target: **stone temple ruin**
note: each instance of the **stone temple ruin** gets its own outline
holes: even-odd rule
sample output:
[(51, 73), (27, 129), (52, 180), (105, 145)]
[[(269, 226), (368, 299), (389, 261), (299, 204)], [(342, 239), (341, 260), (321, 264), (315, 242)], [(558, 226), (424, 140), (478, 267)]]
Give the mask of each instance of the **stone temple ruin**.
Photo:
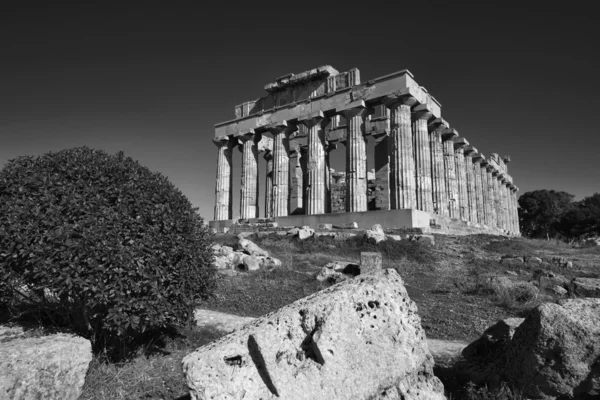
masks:
[[(441, 117), (441, 104), (418, 83), (407, 69), (361, 83), (358, 68), (342, 73), (327, 65), (303, 73), (286, 75), (265, 86), (267, 96), (235, 106), (235, 119), (216, 124), (214, 142), (218, 148), (215, 213), (210, 226), (221, 232), (239, 221), (232, 219), (232, 157), (235, 146), (242, 150), (240, 214), (241, 222), (265, 222), (259, 218), (258, 155), (263, 152), (267, 162), (264, 216), (272, 223), (287, 226), (308, 226), (315, 228), (320, 224), (346, 225), (354, 223), (362, 229), (377, 223), (388, 229), (418, 228), (441, 233), (490, 233), (519, 236), (516, 188), (506, 167), (511, 158), (493, 153), (487, 158)], [(345, 146), (346, 163), (345, 172), (335, 172), (330, 168), (329, 154), (341, 145)], [(367, 136), (374, 141), (374, 173), (367, 170)]]

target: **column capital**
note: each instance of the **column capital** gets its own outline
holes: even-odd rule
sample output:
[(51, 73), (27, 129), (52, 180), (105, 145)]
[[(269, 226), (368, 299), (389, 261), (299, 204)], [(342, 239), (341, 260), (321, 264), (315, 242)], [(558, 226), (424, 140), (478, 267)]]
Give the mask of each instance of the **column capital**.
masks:
[(326, 133), (326, 140), (331, 143), (345, 143), (346, 141), (347, 135), (345, 126), (341, 127), (339, 127)]
[(298, 130), (298, 127), (294, 124), (292, 124), (287, 121), (280, 121), (278, 122), (274, 122), (264, 126), (265, 129), (275, 136), (279, 134), (284, 133), (288, 135)]
[(454, 139), (455, 138), (459, 136), (459, 134), (457, 130), (455, 129), (448, 128), (443, 130), (442, 129), (441, 136), (443, 141), (453, 141)]
[(259, 153), (264, 152), (271, 152), (273, 149), (273, 139), (269, 137), (263, 135), (257, 143), (257, 150)]
[(481, 164), (485, 162), (486, 164), (487, 162), (484, 155), (481, 153), (476, 151), (472, 156), (473, 162), (476, 163)]
[(302, 116), (298, 118), (298, 123), (301, 123), (309, 129), (322, 122), (325, 118), (325, 117), (322, 111), (316, 111)]
[(412, 107), (417, 104), (417, 100), (410, 93), (409, 88), (404, 88), (393, 93), (385, 96), (381, 100), (382, 104), (389, 108), (399, 105), (407, 105)]
[(428, 124), (428, 129), (430, 133), (438, 131), (438, 132), (443, 133), (445, 129), (449, 129), (449, 124), (442, 118), (437, 118), (433, 120)]
[(478, 151), (475, 147), (471, 145), (468, 145), (464, 147), (464, 152), (465, 156), (474, 157), (478, 152)]
[(469, 142), (463, 137), (455, 137), (453, 140), (454, 144), (454, 148), (455, 150), (464, 148), (465, 147), (469, 145)]
[(347, 119), (351, 118), (360, 114), (363, 118), (368, 114), (370, 110), (366, 107), (364, 100), (360, 100), (345, 104), (343, 107), (336, 108), (336, 113), (341, 114)]
[(230, 137), (228, 136), (219, 136), (212, 139), (213, 143), (218, 147), (222, 147), (226, 145), (230, 142)]
[(413, 114), (412, 112), (413, 119), (418, 120), (422, 119), (426, 121), (430, 119), (433, 115), (431, 110), (429, 110), (426, 104), (420, 104), (413, 109)]
[(256, 132), (252, 129), (246, 129), (238, 132), (233, 135), (236, 138), (240, 141), (245, 141), (249, 140), (253, 138)]
[(487, 164), (485, 166), (487, 171), (492, 173), (493, 176), (494, 171), (496, 171), (495, 167), (490, 163), (488, 161)]

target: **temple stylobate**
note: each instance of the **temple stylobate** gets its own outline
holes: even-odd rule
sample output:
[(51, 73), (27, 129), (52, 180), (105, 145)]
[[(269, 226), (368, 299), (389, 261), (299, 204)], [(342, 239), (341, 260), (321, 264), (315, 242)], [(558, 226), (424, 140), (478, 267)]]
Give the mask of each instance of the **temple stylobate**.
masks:
[[(486, 156), (441, 117), (441, 105), (425, 88), (419, 85), (407, 69), (361, 83), (358, 68), (341, 73), (328, 65), (301, 73), (286, 75), (265, 86), (267, 96), (235, 106), (235, 119), (217, 124), (213, 141), (218, 148), (215, 212), (211, 227), (221, 231), (233, 223), (232, 168), (234, 148), (241, 150), (240, 219), (251, 220), (259, 218), (259, 193), (263, 186), (265, 203), (262, 216), (282, 225), (296, 226), (329, 223), (336, 225), (355, 223), (360, 227), (369, 227), (378, 222), (385, 228), (420, 228), (452, 233), (469, 233), (486, 232), (509, 235), (519, 235), (516, 194), (518, 190), (508, 172), (509, 157), (492, 153)], [(330, 153), (344, 146), (345, 150), (345, 171), (335, 172), (330, 167)], [(258, 157), (262, 154), (267, 162), (261, 185)], [(374, 142), (374, 160), (367, 160), (367, 141)]]

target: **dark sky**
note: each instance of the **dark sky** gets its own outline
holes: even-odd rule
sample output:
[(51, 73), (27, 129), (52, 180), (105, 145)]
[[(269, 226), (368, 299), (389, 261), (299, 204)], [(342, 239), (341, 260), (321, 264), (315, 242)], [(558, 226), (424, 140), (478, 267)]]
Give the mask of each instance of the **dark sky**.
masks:
[[(206, 220), (212, 220), (217, 149), (212, 143), (214, 124), (233, 118), (235, 105), (264, 95), (263, 86), (286, 74), (329, 64), (341, 71), (359, 67), (363, 81), (406, 68), (442, 105), (442, 116), (486, 156), (494, 152), (513, 156), (508, 169), (521, 193), (542, 188), (568, 191), (579, 199), (600, 191), (600, 135), (597, 126), (600, 107), (598, 16), (590, 7), (571, 1), (557, 6), (502, 2), (498, 5), (436, 1), (385, 1), (369, 2), (187, 2), (167, 1), (121, 2), (112, 6), (105, 2), (1, 2), (0, 13), (0, 168), (9, 159), (84, 145), (114, 153), (120, 150), (147, 166), (168, 176), (188, 197)], [(235, 153), (234, 218), (239, 212), (239, 166), (241, 153)], [(334, 159), (334, 169), (343, 164), (338, 157)]]

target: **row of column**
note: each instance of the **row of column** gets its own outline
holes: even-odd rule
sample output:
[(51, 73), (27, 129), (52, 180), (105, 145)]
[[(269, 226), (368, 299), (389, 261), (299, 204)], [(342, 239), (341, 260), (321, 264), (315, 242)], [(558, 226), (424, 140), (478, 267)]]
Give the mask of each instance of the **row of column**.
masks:
[[(431, 120), (431, 113), (424, 104), (415, 106), (416, 100), (408, 94), (385, 98), (383, 104), (390, 109), (390, 131), (377, 134), (376, 162), (388, 164), (389, 209), (415, 209), (501, 229), (511, 234), (519, 233), (516, 196), (517, 189), (505, 175), (440, 118)], [(265, 127), (273, 136), (272, 152), (267, 157), (266, 215), (275, 217), (290, 215), (290, 209), (304, 208), (306, 214), (322, 214), (330, 211), (329, 176), (329, 152), (331, 145), (326, 139), (325, 128), (331, 121), (319, 111), (299, 118), (295, 124), (283, 122)], [(336, 112), (346, 118), (346, 212), (367, 211), (367, 157), (364, 124), (370, 113), (363, 101), (357, 101)], [(254, 132), (239, 132), (235, 137), (242, 148), (241, 219), (258, 218), (258, 152)], [(213, 140), (219, 148), (216, 191), (215, 220), (231, 219), (231, 142), (226, 137)], [(302, 157), (302, 147), (293, 137), (298, 124), (305, 125), (307, 132), (306, 156)], [(306, 170), (307, 181), (303, 183), (302, 170)]]

